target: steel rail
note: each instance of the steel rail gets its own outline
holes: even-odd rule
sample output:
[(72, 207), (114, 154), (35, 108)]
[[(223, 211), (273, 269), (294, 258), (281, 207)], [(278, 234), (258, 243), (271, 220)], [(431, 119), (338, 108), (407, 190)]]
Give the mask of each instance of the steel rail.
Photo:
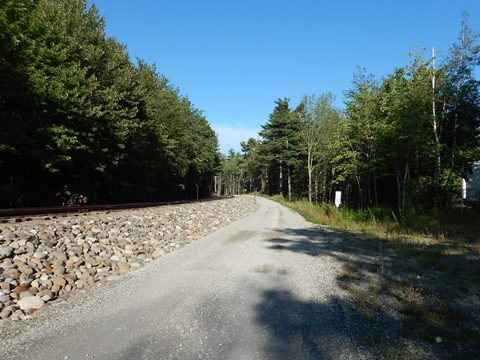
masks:
[(182, 200), (176, 201), (154, 202), (129, 203), (113, 204), (101, 204), (89, 205), (67, 206), (38, 207), (16, 208), (6, 208), (0, 209), (0, 222), (18, 222), (30, 220), (34, 217), (48, 217), (53, 215), (56, 216), (67, 216), (71, 214), (77, 215), (92, 212), (114, 211), (123, 210), (165, 206), (172, 205), (179, 205), (184, 204), (205, 202), (232, 198), (232, 196), (226, 197), (217, 197), (195, 200)]

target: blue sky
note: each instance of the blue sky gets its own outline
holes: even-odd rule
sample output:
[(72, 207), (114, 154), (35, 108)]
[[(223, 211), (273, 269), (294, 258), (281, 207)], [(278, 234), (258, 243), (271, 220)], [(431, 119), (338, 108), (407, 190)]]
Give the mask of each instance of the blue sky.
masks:
[(459, 34), (462, 12), (466, 11), (470, 14), (469, 23), (472, 29), (480, 32), (480, 0), (358, 0), (342, 1), (298, 0), (294, 1), (272, 0), (90, 0), (89, 4), (95, 3), (106, 22), (108, 34), (126, 45), (132, 59), (140, 57), (151, 63), (187, 96), (205, 115), (219, 136), (221, 152), (225, 152), (232, 147), (239, 151), (239, 142), (255, 135), (273, 109), (275, 98), (290, 97), (292, 106), (296, 106), (302, 95), (330, 91), (337, 96), (337, 106), (343, 106), (343, 92), (349, 88), (352, 76), (358, 65), (380, 77), (409, 62), (408, 53), (417, 46), (437, 49), (440, 57), (445, 55)]

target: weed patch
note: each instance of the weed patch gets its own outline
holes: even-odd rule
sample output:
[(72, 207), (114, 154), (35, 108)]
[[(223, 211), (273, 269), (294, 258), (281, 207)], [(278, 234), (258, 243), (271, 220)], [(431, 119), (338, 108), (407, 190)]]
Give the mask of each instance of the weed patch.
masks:
[[(337, 282), (349, 295), (352, 306), (362, 320), (355, 330), (364, 345), (374, 349), (380, 359), (480, 359), (480, 241), (480, 216), (465, 211), (462, 218), (453, 213), (450, 218), (436, 219), (427, 214), (408, 214), (400, 219), (393, 213), (381, 208), (373, 208), (365, 210), (338, 209), (330, 205), (314, 205), (304, 201), (287, 202), (280, 196), (273, 199), (297, 211), (309, 221), (327, 227), (319, 227), (317, 231), (325, 237), (335, 239), (330, 255), (341, 261), (343, 265), (336, 277)], [(308, 247), (308, 253), (317, 254), (313, 247)], [(452, 224), (454, 218), (458, 223)]]

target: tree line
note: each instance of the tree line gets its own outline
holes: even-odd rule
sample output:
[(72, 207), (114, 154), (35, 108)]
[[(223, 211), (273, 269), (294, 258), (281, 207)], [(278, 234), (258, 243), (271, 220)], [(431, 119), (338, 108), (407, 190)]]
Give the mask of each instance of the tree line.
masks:
[(130, 60), (125, 47), (105, 33), (105, 23), (95, 6), (87, 7), (87, 0), (4, 0), (0, 7), (0, 206), (40, 205), (65, 203), (74, 193), (84, 195), (91, 202), (143, 201), (195, 197), (198, 191), (205, 196), (209, 191), (220, 161), (217, 137), (204, 116), (185, 96), (151, 65), (140, 59), (135, 64)]
[(310, 202), (333, 202), (336, 190), (342, 191), (344, 203), (352, 207), (361, 208), (380, 204), (395, 208), (401, 213), (417, 207), (448, 207), (460, 198), (461, 179), (472, 171), (472, 165), (480, 159), (480, 83), (477, 78), (480, 62), (479, 35), (470, 30), (464, 18), (460, 37), (440, 64), (434, 53), (419, 50), (412, 54), (410, 63), (393, 71), (381, 80), (361, 69), (354, 74), (351, 88), (345, 92), (345, 108), (341, 110), (334, 106), (334, 96), (330, 93), (304, 96), (298, 105), (292, 108), (288, 99), (278, 99), (268, 120), (262, 127), (257, 140), (253, 138), (241, 143), (241, 153), (231, 152), (223, 161), (224, 177), (242, 184), (242, 191), (258, 191), (269, 194), (281, 194), (289, 199), (308, 198)]

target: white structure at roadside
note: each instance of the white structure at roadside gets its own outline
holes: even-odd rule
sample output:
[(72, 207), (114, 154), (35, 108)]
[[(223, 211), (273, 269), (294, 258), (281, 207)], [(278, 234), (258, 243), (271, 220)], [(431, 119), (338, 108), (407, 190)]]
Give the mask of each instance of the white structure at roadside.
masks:
[(336, 191), (335, 194), (335, 206), (338, 208), (341, 204), (341, 191)]
[(480, 161), (475, 163), (474, 162), (473, 170), (472, 174), (469, 175), (466, 180), (466, 185), (465, 200), (470, 203), (480, 203)]

